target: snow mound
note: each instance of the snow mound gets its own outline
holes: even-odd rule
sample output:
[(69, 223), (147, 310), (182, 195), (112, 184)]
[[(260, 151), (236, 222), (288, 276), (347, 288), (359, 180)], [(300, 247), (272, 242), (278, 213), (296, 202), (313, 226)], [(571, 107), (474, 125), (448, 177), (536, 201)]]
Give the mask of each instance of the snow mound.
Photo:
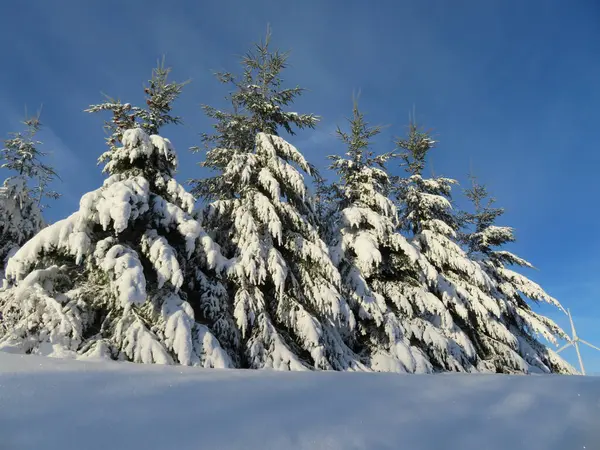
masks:
[(90, 450), (178, 449), (261, 450), (312, 449), (345, 450), (357, 449), (464, 450), (563, 450), (600, 448), (600, 378), (568, 376), (440, 375), (408, 375), (325, 372), (291, 372), (225, 370), (164, 366), (144, 366), (127, 363), (63, 360), (0, 353), (0, 448), (13, 450), (83, 448)]

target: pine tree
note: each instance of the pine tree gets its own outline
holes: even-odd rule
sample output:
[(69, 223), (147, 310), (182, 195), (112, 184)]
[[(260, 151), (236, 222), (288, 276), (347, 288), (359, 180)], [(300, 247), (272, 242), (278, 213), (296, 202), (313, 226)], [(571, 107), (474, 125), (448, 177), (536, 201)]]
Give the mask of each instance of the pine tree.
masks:
[(529, 268), (533, 267), (529, 262), (505, 250), (497, 250), (504, 245), (515, 241), (514, 230), (509, 227), (495, 226), (497, 219), (503, 215), (504, 209), (494, 207), (495, 199), (490, 197), (485, 186), (478, 183), (476, 178), (470, 175), (472, 186), (464, 191), (468, 199), (473, 203), (473, 213), (463, 212), (459, 216), (461, 225), (468, 230), (461, 234), (461, 239), (467, 248), (469, 256), (481, 265), (487, 274), (494, 280), (502, 299), (502, 317), (509, 330), (518, 339), (518, 352), (529, 365), (528, 371), (575, 373), (574, 369), (554, 352), (537, 340), (540, 335), (553, 344), (557, 344), (556, 338), (568, 339), (567, 335), (554, 321), (533, 311), (525, 298), (550, 304), (565, 312), (560, 303), (548, 294), (537, 284), (507, 267), (514, 266)]
[(508, 372), (528, 372), (528, 364), (518, 353), (518, 341), (501, 320), (501, 303), (498, 299), (494, 282), (476, 262), (472, 262), (457, 242), (459, 224), (452, 210), (451, 197), (451, 187), (456, 184), (455, 180), (443, 177), (423, 178), (428, 153), (435, 145), (429, 134), (419, 129), (416, 124), (410, 123), (408, 138), (397, 140), (397, 146), (409, 177), (397, 180), (397, 194), (401, 206), (400, 227), (412, 237), (412, 241), (425, 258), (421, 261), (422, 271), (430, 290), (441, 299), (452, 316), (455, 327), (449, 335), (460, 345), (463, 351), (457, 358), (460, 367), (449, 368), (453, 370)]
[(216, 172), (214, 177), (194, 181), (194, 192), (209, 200), (203, 223), (233, 262), (228, 272), (230, 281), (228, 289), (233, 303), (235, 318), (243, 337), (242, 359), (244, 367), (289, 370), (359, 368), (356, 357), (343, 342), (337, 327), (351, 327), (353, 318), (348, 306), (338, 291), (340, 277), (317, 230), (315, 214), (309, 198), (303, 174), (313, 174), (313, 168), (296, 148), (278, 135), (280, 128), (293, 135), (295, 129), (313, 128), (318, 120), (314, 115), (283, 111), (303, 90), (299, 87), (283, 89), (280, 74), (286, 66), (287, 54), (270, 50), (270, 35), (242, 59), (243, 73), (240, 78), (226, 72), (216, 74), (221, 82), (233, 86), (234, 92), (229, 96), (233, 110), (226, 112), (204, 105), (205, 113), (216, 121), (214, 134), (202, 135), (207, 152), (203, 166)]
[[(173, 177), (177, 166), (176, 154), (169, 140), (145, 131), (157, 131), (161, 124), (174, 121), (167, 113), (158, 121), (150, 110), (142, 113), (139, 108), (130, 108), (138, 112), (129, 130), (116, 130), (116, 139), (110, 142), (103, 169), (109, 176), (101, 187), (82, 196), (79, 211), (41, 231), (23, 246), (9, 261), (6, 271), (10, 286), (0, 294), (0, 305), (5, 327), (0, 340), (0, 349), (57, 356), (92, 356), (146, 363), (197, 365), (208, 367), (229, 367), (234, 364), (215, 336), (215, 332), (223, 332), (226, 303), (219, 301), (225, 289), (209, 277), (209, 272), (222, 270), (226, 264), (217, 246), (204, 231), (193, 215), (195, 200)], [(164, 99), (160, 109), (167, 112), (174, 97), (160, 91), (169, 84), (148, 93), (149, 100)], [(122, 111), (117, 103), (114, 110), (107, 106), (96, 109), (113, 111), (116, 123)]]
[(49, 190), (48, 186), (58, 176), (53, 168), (41, 160), (48, 154), (39, 150), (42, 143), (35, 138), (41, 127), (39, 115), (25, 119), (23, 124), (27, 127), (26, 131), (13, 133), (10, 138), (4, 141), (4, 146), (1, 151), (2, 162), (0, 168), (9, 170), (12, 174), (4, 182), (0, 190), (0, 267), (2, 271), (8, 257), (45, 226), (42, 211), (45, 206), (43, 202), (45, 198), (55, 199), (59, 197), (57, 193)]
[(457, 344), (443, 335), (436, 325), (441, 321), (451, 324), (451, 318), (443, 304), (423, 286), (419, 275), (418, 252), (396, 229), (398, 219), (396, 206), (388, 197), (391, 187), (385, 164), (394, 153), (375, 154), (370, 148), (370, 141), (380, 133), (381, 128), (369, 126), (355, 101), (349, 133), (338, 128), (337, 134), (347, 147), (345, 156), (329, 156), (333, 161), (331, 166), (339, 175), (340, 183), (332, 185), (338, 204), (338, 210), (332, 216), (329, 234), (333, 255), (343, 277), (344, 293), (350, 301), (358, 321), (356, 345), (372, 369), (379, 371), (412, 372), (427, 372), (443, 370), (456, 364), (453, 354), (461, 352)]
[[(164, 125), (181, 123), (181, 117), (171, 115), (172, 104), (180, 95), (188, 81), (182, 83), (174, 82), (169, 82), (168, 77), (172, 69), (166, 66), (164, 57), (152, 71), (152, 76), (144, 90), (146, 97), (147, 108), (134, 106), (129, 103), (123, 103), (119, 100), (105, 95), (106, 101), (102, 103), (89, 106), (84, 112), (92, 113), (108, 111), (112, 114), (112, 119), (105, 122), (105, 131), (110, 134), (106, 139), (109, 150), (101, 155), (98, 161), (100, 165), (110, 160), (113, 152), (118, 152), (123, 135), (126, 130), (139, 126), (149, 135), (158, 134), (159, 129)], [(105, 171), (109, 170), (105, 166)]]

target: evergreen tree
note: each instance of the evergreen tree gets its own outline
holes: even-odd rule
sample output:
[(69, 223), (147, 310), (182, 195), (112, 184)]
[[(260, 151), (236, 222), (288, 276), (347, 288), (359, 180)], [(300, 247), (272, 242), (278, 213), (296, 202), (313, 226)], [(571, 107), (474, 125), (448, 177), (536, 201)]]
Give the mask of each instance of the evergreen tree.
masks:
[(485, 186), (478, 183), (476, 178), (471, 175), (472, 187), (465, 190), (466, 197), (473, 203), (473, 213), (463, 212), (459, 216), (462, 227), (468, 230), (461, 234), (461, 239), (467, 248), (469, 256), (481, 265), (487, 274), (494, 280), (502, 299), (502, 317), (508, 328), (518, 341), (518, 352), (529, 365), (528, 371), (575, 373), (574, 369), (555, 353), (537, 340), (537, 336), (542, 336), (551, 343), (557, 344), (556, 338), (569, 339), (564, 331), (550, 319), (533, 311), (525, 299), (529, 298), (535, 302), (542, 302), (550, 304), (565, 312), (559, 302), (548, 294), (537, 284), (507, 267), (512, 266), (532, 268), (530, 263), (508, 251), (499, 249), (504, 245), (515, 241), (514, 230), (509, 227), (495, 226), (497, 219), (503, 215), (504, 209), (494, 207), (495, 199), (490, 197)]
[(59, 198), (58, 194), (49, 190), (48, 186), (57, 176), (53, 168), (41, 161), (48, 154), (38, 149), (42, 143), (35, 138), (41, 127), (39, 115), (28, 118), (23, 122), (27, 129), (23, 132), (13, 133), (10, 138), (4, 141), (4, 146), (1, 151), (1, 161), (0, 168), (9, 170), (11, 174), (4, 182), (0, 190), (0, 269), (3, 269), (7, 258), (13, 254), (16, 250), (45, 226), (42, 214), (44, 198)]
[(339, 207), (331, 220), (330, 239), (333, 255), (343, 277), (344, 293), (350, 301), (358, 321), (356, 345), (370, 367), (376, 371), (423, 372), (456, 369), (460, 366), (454, 355), (462, 352), (457, 344), (443, 334), (437, 325), (442, 322), (452, 329), (452, 320), (443, 304), (423, 286), (419, 273), (418, 252), (396, 229), (398, 217), (396, 207), (388, 197), (391, 185), (385, 164), (394, 154), (390, 153), (376, 155), (370, 148), (371, 139), (380, 133), (380, 127), (369, 126), (355, 101), (349, 133), (338, 128), (337, 133), (348, 149), (345, 156), (329, 156), (333, 161), (331, 168), (337, 171), (341, 183), (332, 185)]
[(243, 337), (242, 359), (244, 367), (295, 370), (311, 368), (338, 370), (359, 367), (355, 356), (343, 342), (337, 327), (352, 327), (353, 317), (348, 306), (338, 291), (340, 277), (317, 230), (315, 213), (310, 201), (303, 174), (313, 174), (313, 168), (296, 148), (277, 134), (282, 129), (293, 135), (295, 129), (313, 128), (317, 122), (317, 116), (284, 111), (302, 91), (301, 87), (283, 88), (280, 74), (286, 66), (287, 54), (270, 50), (270, 34), (242, 59), (243, 73), (240, 78), (226, 72), (216, 74), (221, 82), (233, 86), (234, 91), (230, 96), (232, 111), (221, 111), (209, 106), (204, 107), (206, 114), (216, 121), (214, 134), (203, 134), (203, 140), (208, 151), (203, 165), (217, 173), (208, 179), (194, 180), (194, 192), (210, 200), (203, 222), (233, 262), (229, 270), (229, 292), (233, 303), (235, 318)]
[[(234, 364), (215, 336), (215, 331), (224, 334), (227, 312), (221, 299), (225, 290), (208, 276), (210, 270), (223, 270), (226, 264), (217, 246), (203, 230), (193, 215), (195, 198), (173, 179), (177, 164), (176, 154), (169, 140), (145, 131), (157, 131), (161, 124), (174, 121), (166, 113), (159, 122), (149, 111), (138, 110), (130, 129), (116, 131), (116, 141), (110, 141), (104, 170), (109, 176), (101, 187), (82, 196), (79, 211), (41, 231), (23, 246), (9, 261), (6, 271), (10, 286), (0, 294), (0, 305), (5, 327), (0, 338), (0, 349), (57, 356), (64, 355), (83, 355), (127, 360), (135, 362), (229, 367)], [(166, 102), (159, 108), (167, 112), (174, 97), (160, 91), (164, 86), (148, 93), (149, 101), (159, 98)], [(114, 110), (107, 106), (99, 109), (112, 111), (117, 121), (122, 110), (117, 103)]]
[(440, 298), (452, 316), (454, 323), (460, 330), (450, 333), (463, 349), (459, 359), (463, 369), (471, 371), (513, 372), (527, 372), (530, 365), (518, 354), (518, 340), (504, 324), (501, 318), (502, 311), (493, 280), (477, 263), (473, 262), (457, 243), (458, 222), (452, 211), (451, 198), (451, 186), (457, 184), (455, 180), (443, 177), (423, 178), (428, 153), (436, 143), (412, 122), (409, 128), (408, 138), (397, 140), (397, 146), (409, 177), (397, 180), (397, 193), (401, 206), (400, 227), (412, 237), (412, 241), (425, 258), (421, 261), (422, 271), (430, 290)]
[[(171, 115), (172, 103), (178, 98), (188, 81), (181, 83), (168, 81), (168, 77), (171, 71), (171, 67), (165, 67), (164, 57), (152, 71), (152, 77), (144, 88), (147, 107), (138, 107), (107, 96), (105, 102), (89, 106), (85, 111), (91, 113), (109, 111), (112, 115), (111, 121), (105, 121), (105, 131), (110, 134), (106, 139), (109, 150), (101, 155), (99, 159), (99, 164), (110, 161), (113, 152), (118, 152), (123, 135), (126, 130), (136, 127), (140, 127), (149, 135), (158, 134), (159, 129), (164, 125), (181, 123), (181, 117)], [(109, 169), (105, 165), (105, 171)]]

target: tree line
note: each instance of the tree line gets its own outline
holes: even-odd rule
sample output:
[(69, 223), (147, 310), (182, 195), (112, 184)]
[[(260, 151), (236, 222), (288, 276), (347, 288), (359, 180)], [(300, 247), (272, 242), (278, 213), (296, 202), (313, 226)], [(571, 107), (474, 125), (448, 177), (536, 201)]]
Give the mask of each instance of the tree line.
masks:
[[(107, 151), (98, 158), (107, 177), (102, 186), (82, 197), (78, 211), (49, 226), (43, 219), (44, 198), (57, 198), (47, 187), (57, 175), (46, 163), (35, 136), (40, 127), (39, 116), (24, 121), (28, 129), (4, 141), (1, 167), (12, 172), (0, 190), (0, 257), (5, 269), (0, 298), (0, 350), (80, 358), (95, 357), (146, 363), (179, 364), (207, 367), (344, 370), (421, 373), (435, 372), (572, 373), (576, 371), (548, 346), (568, 337), (551, 319), (535, 312), (530, 305), (544, 301), (564, 311), (559, 302), (515, 269), (532, 265), (502, 247), (515, 239), (513, 228), (496, 224), (504, 212), (474, 176), (464, 193), (472, 205), (469, 211), (455, 211), (451, 205), (456, 179), (423, 174), (428, 158), (438, 144), (414, 120), (388, 153), (375, 152), (373, 144), (382, 127), (370, 125), (355, 99), (349, 120), (336, 130), (346, 153), (330, 156), (330, 167), (337, 176), (329, 182), (285, 137), (316, 128), (319, 117), (289, 110), (303, 88), (285, 86), (281, 76), (287, 65), (288, 53), (272, 50), (269, 35), (242, 57), (240, 73), (217, 73), (217, 81), (231, 89), (227, 111), (204, 105), (204, 112), (213, 122), (213, 130), (201, 134), (202, 145), (191, 150), (204, 155), (201, 163), (212, 175), (192, 181), (189, 189), (176, 181), (177, 157), (172, 141), (160, 134), (162, 126), (182, 122), (171, 110), (186, 85), (169, 79), (171, 69), (159, 62), (145, 88), (146, 105), (136, 106), (109, 98), (85, 111), (106, 114)], [(390, 175), (392, 163), (404, 169), (402, 175)]]

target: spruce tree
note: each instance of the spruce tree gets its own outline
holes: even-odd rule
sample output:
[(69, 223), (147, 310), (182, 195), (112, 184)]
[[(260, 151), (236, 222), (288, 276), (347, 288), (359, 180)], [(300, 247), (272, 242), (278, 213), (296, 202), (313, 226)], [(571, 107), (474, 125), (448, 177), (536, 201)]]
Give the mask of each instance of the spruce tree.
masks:
[(235, 318), (243, 337), (243, 345), (240, 353), (244, 367), (301, 370), (310, 368), (343, 370), (358, 367), (357, 358), (344, 343), (337, 328), (350, 328), (353, 323), (353, 317), (346, 302), (339, 293), (340, 275), (330, 258), (328, 248), (319, 236), (314, 209), (311, 204), (303, 174), (313, 174), (313, 169), (298, 150), (278, 134), (282, 129), (292, 136), (296, 129), (314, 128), (318, 120), (315, 115), (284, 111), (304, 89), (282, 87), (281, 71), (287, 66), (287, 53), (270, 50), (270, 35), (259, 44), (242, 59), (243, 74), (237, 77), (229, 73), (217, 73), (218, 79), (234, 89), (229, 97), (232, 107), (229, 112), (204, 105), (205, 113), (215, 121), (215, 134), (204, 134), (203, 139), (207, 152), (203, 166), (214, 170), (215, 176), (194, 182), (194, 191), (209, 201), (203, 223), (233, 262), (228, 272), (230, 282), (228, 288), (233, 304)]
[(420, 256), (414, 247), (396, 229), (398, 219), (396, 206), (388, 196), (391, 186), (385, 165), (394, 153), (375, 154), (370, 147), (371, 140), (380, 133), (381, 127), (370, 127), (354, 101), (353, 116), (349, 121), (349, 133), (338, 128), (337, 134), (347, 147), (346, 156), (329, 156), (333, 161), (331, 168), (338, 173), (340, 182), (331, 186), (339, 208), (331, 217), (329, 235), (333, 255), (342, 275), (345, 294), (350, 302), (358, 322), (356, 343), (357, 349), (372, 369), (379, 371), (412, 372), (426, 372), (457, 369), (461, 366), (454, 355), (462, 353), (460, 347), (438, 327), (442, 322), (451, 329), (452, 320), (442, 302), (428, 291), (422, 283), (418, 261)]
[(552, 305), (565, 313), (560, 303), (544, 291), (539, 285), (509, 268), (511, 266), (534, 268), (530, 263), (508, 251), (499, 249), (504, 245), (515, 241), (513, 228), (494, 225), (503, 214), (505, 209), (494, 207), (495, 199), (489, 195), (485, 185), (480, 184), (475, 177), (470, 175), (472, 186), (464, 191), (473, 206), (473, 212), (461, 212), (459, 217), (461, 225), (467, 231), (460, 234), (461, 240), (467, 248), (469, 256), (480, 265), (494, 281), (501, 299), (502, 318), (510, 331), (518, 339), (518, 352), (528, 365), (527, 372), (542, 372), (575, 373), (574, 369), (554, 352), (536, 339), (541, 336), (551, 343), (557, 344), (556, 338), (568, 339), (566, 333), (551, 319), (533, 311), (526, 299), (538, 303), (542, 302)]
[[(92, 356), (146, 363), (197, 365), (208, 367), (232, 367), (232, 359), (214, 335), (216, 331), (226, 335), (226, 303), (220, 301), (225, 289), (208, 276), (211, 270), (222, 271), (226, 263), (217, 246), (204, 231), (193, 215), (195, 200), (173, 177), (177, 166), (177, 157), (170, 141), (155, 134), (162, 124), (175, 121), (168, 113), (171, 101), (178, 95), (168, 96), (167, 84), (147, 94), (149, 103), (163, 101), (156, 108), (167, 113), (159, 118), (151, 109), (130, 108), (134, 115), (126, 130), (121, 127), (121, 104), (91, 106), (90, 111), (107, 110), (113, 112), (114, 140), (109, 140), (109, 151), (103, 156), (104, 170), (109, 176), (100, 188), (82, 196), (79, 211), (41, 231), (23, 246), (9, 261), (6, 271), (10, 285), (0, 295), (0, 305), (5, 327), (0, 338), (0, 349), (57, 356)], [(161, 75), (155, 71), (153, 81)]]
[(100, 164), (110, 160), (111, 152), (118, 151), (124, 132), (129, 129), (139, 127), (149, 135), (158, 134), (159, 129), (164, 125), (181, 123), (181, 118), (171, 114), (173, 102), (179, 97), (183, 89), (188, 82), (170, 82), (168, 77), (172, 69), (166, 66), (164, 57), (152, 71), (152, 77), (144, 88), (147, 107), (134, 106), (129, 103), (123, 103), (119, 100), (106, 95), (106, 101), (88, 107), (84, 112), (93, 113), (107, 111), (111, 113), (111, 120), (105, 122), (104, 129), (109, 135), (106, 139), (109, 150), (101, 155), (98, 162)]
[(50, 198), (54, 199), (60, 197), (57, 193), (49, 190), (49, 184), (58, 176), (53, 168), (42, 161), (47, 154), (38, 149), (43, 143), (35, 138), (41, 127), (39, 114), (25, 120), (23, 124), (27, 127), (25, 131), (12, 133), (10, 138), (5, 140), (0, 155), (1, 159), (0, 168), (10, 171), (10, 175), (0, 188), (0, 270), (3, 271), (6, 260), (11, 255), (21, 246), (45, 226), (42, 211), (45, 207), (44, 198)]
[(465, 253), (457, 242), (459, 224), (453, 212), (451, 201), (451, 187), (457, 183), (452, 179), (438, 176), (427, 179), (423, 175), (428, 154), (436, 143), (414, 123), (410, 123), (408, 137), (397, 141), (398, 150), (409, 178), (397, 178), (397, 194), (400, 205), (400, 226), (425, 258), (421, 260), (422, 270), (430, 290), (442, 300), (460, 331), (455, 330), (450, 334), (464, 350), (459, 359), (464, 370), (519, 373), (527, 372), (528, 365), (518, 352), (518, 340), (505, 325), (501, 319), (502, 312), (500, 302), (496, 297), (495, 284), (486, 272)]

